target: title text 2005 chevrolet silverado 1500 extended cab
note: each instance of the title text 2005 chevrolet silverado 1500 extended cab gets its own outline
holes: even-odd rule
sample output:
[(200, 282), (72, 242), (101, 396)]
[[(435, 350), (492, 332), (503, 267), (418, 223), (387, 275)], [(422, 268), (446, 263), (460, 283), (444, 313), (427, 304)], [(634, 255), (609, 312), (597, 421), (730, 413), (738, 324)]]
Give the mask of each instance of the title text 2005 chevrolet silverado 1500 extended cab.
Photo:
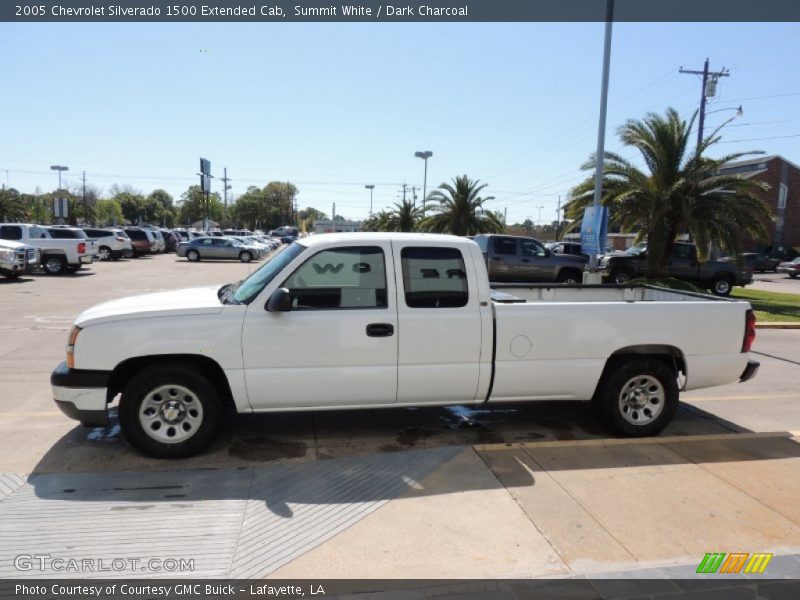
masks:
[(490, 290), (481, 249), (468, 239), (436, 234), (322, 234), (294, 242), (245, 280), (226, 286), (164, 292), (111, 301), (87, 310), (77, 318), (67, 344), (67, 359), (50, 376), (55, 400), (66, 414), (88, 425), (106, 425), (108, 404), (121, 392), (118, 410), (122, 431), (132, 446), (152, 456), (177, 457), (198, 453), (210, 443), (220, 427), (225, 403), (241, 413), (279, 411), (493, 403), (547, 399), (593, 399), (615, 433), (632, 436), (656, 435), (671, 419), (677, 406), (679, 389), (697, 389), (751, 378), (759, 365), (747, 357), (756, 330), (749, 304), (652, 288), (546, 286)]

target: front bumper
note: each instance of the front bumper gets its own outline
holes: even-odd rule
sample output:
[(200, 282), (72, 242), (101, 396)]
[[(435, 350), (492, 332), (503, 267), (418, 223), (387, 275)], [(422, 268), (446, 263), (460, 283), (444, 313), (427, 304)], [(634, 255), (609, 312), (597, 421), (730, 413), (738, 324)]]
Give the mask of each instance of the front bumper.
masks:
[(79, 421), (85, 426), (95, 427), (108, 425), (107, 406), (107, 384), (111, 372), (69, 369), (65, 362), (61, 362), (51, 374), (51, 384), (54, 400), (59, 408), (69, 417)]
[(740, 382), (744, 382), (749, 380), (756, 376), (757, 373), (760, 366), (759, 362), (752, 360), (748, 360), (748, 364), (740, 377)]

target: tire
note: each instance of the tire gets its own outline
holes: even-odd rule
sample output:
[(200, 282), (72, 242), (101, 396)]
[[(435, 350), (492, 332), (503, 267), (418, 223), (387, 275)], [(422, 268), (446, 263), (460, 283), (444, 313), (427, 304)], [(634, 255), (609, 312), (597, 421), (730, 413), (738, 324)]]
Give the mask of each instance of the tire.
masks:
[(616, 366), (602, 384), (599, 399), (605, 423), (614, 433), (626, 437), (644, 437), (657, 435), (668, 425), (674, 416), (678, 403), (678, 387), (676, 374), (666, 363), (656, 359), (641, 358), (627, 361)]
[(123, 391), (118, 411), (121, 430), (129, 444), (145, 455), (157, 458), (183, 458), (199, 454), (215, 440), (225, 416), (216, 388), (192, 366), (184, 363), (164, 363), (147, 367), (134, 375)]
[(796, 279), (798, 276), (798, 274), (796, 273), (790, 273), (789, 275), (792, 279)]
[(734, 281), (732, 277), (728, 275), (722, 275), (714, 278), (711, 283), (711, 290), (714, 295), (725, 297), (730, 296), (734, 283)]
[(64, 257), (59, 255), (47, 255), (42, 260), (42, 266), (46, 274), (51, 275), (61, 275), (66, 271), (67, 263)]
[(619, 285), (623, 285), (628, 283), (634, 279), (634, 273), (628, 269), (622, 268), (612, 271), (610, 278), (611, 282)]
[(99, 251), (100, 261), (106, 261), (113, 258), (112, 252), (110, 248), (106, 246), (100, 246)]
[(565, 269), (560, 272), (557, 278), (557, 282), (570, 285), (577, 285), (582, 283), (582, 276), (580, 272), (572, 269)]
[(188, 261), (192, 262), (196, 262), (200, 260), (200, 255), (198, 251), (196, 250), (190, 250), (186, 253), (186, 257)]
[(239, 254), (239, 258), (241, 262), (246, 263), (248, 263), (252, 261), (253, 257), (252, 258), (252, 253), (248, 251), (244, 251)]

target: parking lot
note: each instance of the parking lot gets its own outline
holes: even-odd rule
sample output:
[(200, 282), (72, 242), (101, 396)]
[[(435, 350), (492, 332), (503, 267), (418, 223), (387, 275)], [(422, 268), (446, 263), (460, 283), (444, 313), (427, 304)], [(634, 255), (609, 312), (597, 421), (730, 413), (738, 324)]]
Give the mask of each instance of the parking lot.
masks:
[[(71, 276), (25, 276), (17, 281), (0, 280), (3, 317), (0, 328), (0, 530), (6, 532), (0, 574), (14, 575), (10, 555), (43, 547), (52, 553), (121, 552), (97, 541), (122, 525), (131, 532), (125, 552), (182, 553), (190, 546), (200, 566), (196, 574), (289, 577), (467, 577), (551, 576), (641, 568), (682, 569), (708, 551), (776, 551), (788, 557), (800, 548), (800, 448), (797, 443), (800, 426), (800, 330), (760, 331), (754, 348), (762, 369), (753, 381), (686, 394), (677, 419), (659, 439), (615, 440), (595, 421), (587, 403), (560, 402), (502, 405), (495, 408), (401, 409), (230, 416), (225, 431), (209, 453), (179, 462), (148, 459), (127, 448), (116, 427), (87, 429), (64, 417), (52, 402), (48, 374), (61, 359), (72, 318), (93, 304), (125, 295), (238, 281), (262, 263), (192, 262), (168, 254), (93, 265)], [(774, 576), (800, 572), (800, 562), (775, 561)], [(759, 275), (762, 285), (798, 285), (772, 281), (772, 275)], [(215, 532), (211, 538), (192, 525), (204, 522)], [(178, 525), (160, 532), (164, 518)], [(28, 529), (32, 519), (38, 523), (35, 535)]]

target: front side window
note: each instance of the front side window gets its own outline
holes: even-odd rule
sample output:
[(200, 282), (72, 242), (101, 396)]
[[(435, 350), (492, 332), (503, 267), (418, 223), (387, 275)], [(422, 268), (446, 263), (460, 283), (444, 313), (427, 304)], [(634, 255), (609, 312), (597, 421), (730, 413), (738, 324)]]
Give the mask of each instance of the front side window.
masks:
[(465, 263), (461, 252), (454, 248), (418, 247), (406, 247), (401, 250), (401, 258), (406, 305), (411, 308), (454, 308), (466, 306), (469, 296)]
[(543, 245), (538, 242), (534, 240), (521, 240), (521, 256), (546, 257), (546, 251)]
[(287, 288), (291, 292), (293, 310), (350, 309), (387, 308), (387, 288), (384, 251), (378, 247), (343, 247), (318, 252), (301, 265), (281, 286)]

